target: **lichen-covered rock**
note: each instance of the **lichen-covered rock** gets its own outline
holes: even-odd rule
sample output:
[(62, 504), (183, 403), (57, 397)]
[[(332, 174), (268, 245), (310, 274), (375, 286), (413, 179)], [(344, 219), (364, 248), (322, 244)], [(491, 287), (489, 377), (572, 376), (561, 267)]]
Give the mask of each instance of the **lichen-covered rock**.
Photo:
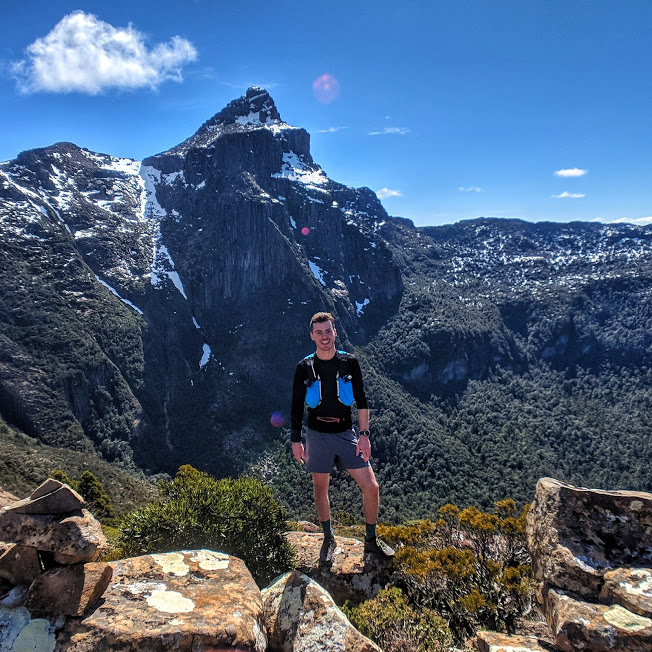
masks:
[(313, 579), (327, 590), (337, 603), (341, 604), (347, 599), (358, 601), (372, 598), (383, 588), (389, 579), (392, 566), (391, 562), (384, 562), (364, 553), (364, 544), (356, 539), (340, 537), (335, 538), (336, 546), (332, 561), (326, 564), (320, 561), (319, 557), (323, 539), (323, 533), (288, 532), (285, 537), (297, 552), (297, 569)]
[(8, 608), (0, 603), (0, 649), (4, 652), (53, 652), (56, 645), (55, 626), (46, 619), (32, 619), (28, 611), (24, 607)]
[(599, 595), (605, 572), (621, 567), (652, 566), (652, 547), (649, 542), (652, 529), (652, 495), (640, 492), (606, 491), (577, 488), (549, 478), (542, 478), (537, 485), (534, 502), (528, 514), (528, 542), (535, 578), (540, 582), (592, 599)]
[(381, 652), (378, 646), (358, 632), (339, 609), (325, 589), (305, 575), (294, 571), (282, 576), (262, 591), (266, 626), (268, 631), (270, 652), (322, 652), (326, 650), (330, 652)]
[(31, 585), (25, 606), (32, 616), (49, 616), (55, 619), (61, 615), (74, 616), (82, 616), (88, 608), (95, 604), (99, 600), (111, 581), (113, 570), (109, 564), (96, 562), (61, 567), (50, 570), (38, 576)]
[(515, 635), (509, 635), (501, 633), (484, 631), (477, 634), (474, 643), (479, 652), (546, 652), (547, 648), (542, 647), (537, 638), (529, 636)]
[(652, 652), (652, 619), (633, 613), (619, 605), (605, 605), (580, 601), (562, 592), (550, 589), (546, 597), (547, 615), (554, 634), (557, 647), (566, 652), (575, 652), (579, 650), (587, 652)]
[(63, 652), (94, 652), (98, 650), (152, 652), (168, 651), (187, 652), (198, 650), (228, 650), (263, 652), (266, 648), (266, 637), (264, 632), (261, 594), (246, 567), (240, 559), (216, 552), (202, 550), (150, 555), (111, 562), (113, 578), (99, 606), (80, 619), (71, 619), (58, 637), (57, 650)]
[(40, 551), (50, 553), (56, 563), (71, 564), (95, 561), (107, 544), (99, 523), (88, 510), (80, 510), (67, 515), (31, 514), (23, 514), (3, 507), (0, 511), (0, 541), (12, 542), (33, 547)]
[(607, 572), (604, 577), (605, 581), (600, 594), (601, 601), (607, 604), (614, 603), (622, 605), (630, 611), (645, 616), (652, 616), (652, 574), (651, 569), (623, 568)]
[(0, 543), (0, 578), (4, 578), (14, 585), (25, 584), (30, 584), (41, 571), (41, 567), (36, 548), (17, 544), (6, 544)]
[(533, 568), (538, 585), (538, 598), (554, 635), (556, 644), (560, 649), (590, 651), (614, 650), (645, 652), (652, 649), (652, 550), (650, 543), (652, 532), (652, 495), (638, 492), (592, 490), (574, 487), (545, 477), (537, 484), (535, 500), (528, 514), (528, 540)]

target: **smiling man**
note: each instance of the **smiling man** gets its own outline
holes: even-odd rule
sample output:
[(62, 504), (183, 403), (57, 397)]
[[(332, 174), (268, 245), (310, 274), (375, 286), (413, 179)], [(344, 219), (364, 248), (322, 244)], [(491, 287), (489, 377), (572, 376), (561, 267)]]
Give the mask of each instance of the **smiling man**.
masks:
[[(331, 562), (335, 546), (335, 540), (330, 517), (329, 486), (331, 472), (334, 465), (339, 470), (347, 469), (363, 493), (363, 508), (366, 525), (365, 551), (385, 558), (393, 556), (394, 551), (376, 537), (376, 529), (379, 501), (379, 487), (370, 463), (371, 449), (369, 426), (369, 412), (359, 363), (354, 355), (336, 349), (335, 342), (337, 334), (331, 313), (321, 312), (312, 316), (310, 323), (310, 336), (317, 350), (298, 363), (294, 376), (291, 415), (292, 454), (312, 475), (316, 510), (324, 532), (324, 540), (320, 556), (322, 562)], [(358, 435), (353, 429), (351, 407), (354, 401), (357, 407), (359, 427)], [(301, 437), (305, 405), (308, 413), (304, 445)]]

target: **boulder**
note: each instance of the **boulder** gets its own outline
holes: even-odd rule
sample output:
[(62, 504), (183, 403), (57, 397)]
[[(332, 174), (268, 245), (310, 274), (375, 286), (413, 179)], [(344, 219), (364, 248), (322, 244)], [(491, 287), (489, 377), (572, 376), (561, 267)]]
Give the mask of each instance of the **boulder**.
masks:
[(74, 616), (82, 616), (87, 610), (99, 600), (111, 581), (113, 570), (109, 564), (96, 562), (56, 568), (43, 573), (32, 582), (25, 606), (31, 615), (42, 616), (49, 616), (55, 619), (61, 615)]
[(230, 650), (263, 652), (266, 648), (261, 594), (251, 575), (241, 560), (218, 552), (200, 550), (151, 555), (111, 562), (113, 578), (99, 605), (82, 618), (70, 619), (58, 637), (57, 649), (63, 652), (93, 652), (97, 650), (137, 650), (141, 652), (208, 650)]
[(296, 524), (305, 532), (316, 533), (321, 532), (321, 527), (309, 521), (300, 521)]
[(582, 601), (553, 589), (548, 589), (545, 602), (547, 609), (546, 613), (553, 631), (557, 647), (565, 652), (574, 652), (581, 650), (588, 652), (652, 652), (652, 619), (634, 613), (617, 604), (606, 605)]
[(543, 648), (536, 637), (517, 635), (510, 635), (494, 632), (483, 631), (477, 633), (474, 644), (478, 652), (547, 652), (548, 648)]
[(6, 579), (13, 585), (30, 584), (41, 572), (41, 565), (36, 548), (17, 544), (6, 544), (0, 543), (0, 578)]
[(0, 541), (13, 542), (33, 547), (40, 551), (50, 553), (54, 561), (61, 564), (71, 564), (95, 561), (107, 543), (98, 521), (85, 509), (66, 515), (26, 514), (5, 508), (0, 511)]
[(610, 570), (622, 567), (652, 567), (652, 548), (649, 543), (652, 524), (652, 495), (638, 492), (594, 490), (574, 487), (550, 478), (545, 478), (538, 481), (534, 502), (528, 514), (528, 543), (532, 560), (532, 567), (537, 581), (589, 598), (598, 597), (602, 586), (604, 574)]
[(317, 582), (326, 589), (339, 605), (348, 599), (357, 602), (374, 597), (388, 582), (392, 566), (391, 562), (382, 561), (371, 555), (365, 555), (363, 543), (356, 539), (339, 537), (335, 537), (336, 546), (332, 562), (326, 563), (320, 562), (319, 556), (323, 540), (323, 533), (288, 532), (285, 537), (297, 552), (297, 569)]
[(14, 503), (5, 508), (16, 513), (25, 514), (48, 514), (53, 515), (66, 514), (81, 510), (85, 504), (83, 498), (69, 486), (53, 479), (48, 479), (37, 488), (29, 498)]
[(305, 575), (296, 570), (283, 575), (262, 591), (265, 622), (269, 638), (269, 652), (321, 652), (325, 650), (353, 652), (381, 652), (380, 648), (357, 631), (339, 609), (325, 589)]
[(574, 487), (545, 477), (537, 485), (534, 502), (528, 514), (527, 532), (533, 570), (538, 584), (537, 598), (552, 629), (556, 645), (561, 649), (590, 651), (615, 650), (643, 652), (652, 651), (652, 549), (650, 543), (652, 532), (652, 495), (638, 492), (593, 490)]

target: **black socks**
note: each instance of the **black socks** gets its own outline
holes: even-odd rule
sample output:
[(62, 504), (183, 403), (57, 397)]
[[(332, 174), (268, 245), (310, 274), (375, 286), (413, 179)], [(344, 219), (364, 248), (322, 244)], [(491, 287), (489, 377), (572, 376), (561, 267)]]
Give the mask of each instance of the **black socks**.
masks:
[(334, 538), (334, 532), (332, 528), (331, 521), (330, 519), (326, 521), (321, 521), (321, 525), (324, 533), (324, 538)]
[(365, 539), (367, 540), (371, 540), (376, 538), (376, 523), (372, 524), (366, 523)]

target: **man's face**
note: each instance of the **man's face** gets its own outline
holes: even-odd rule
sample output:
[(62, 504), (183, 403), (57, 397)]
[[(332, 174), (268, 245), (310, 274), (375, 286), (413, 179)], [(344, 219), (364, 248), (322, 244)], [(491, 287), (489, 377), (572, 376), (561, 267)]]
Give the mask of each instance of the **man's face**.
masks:
[(311, 338), (321, 352), (331, 352), (335, 347), (336, 330), (332, 322), (328, 321), (323, 322), (317, 322), (313, 323), (310, 335)]

